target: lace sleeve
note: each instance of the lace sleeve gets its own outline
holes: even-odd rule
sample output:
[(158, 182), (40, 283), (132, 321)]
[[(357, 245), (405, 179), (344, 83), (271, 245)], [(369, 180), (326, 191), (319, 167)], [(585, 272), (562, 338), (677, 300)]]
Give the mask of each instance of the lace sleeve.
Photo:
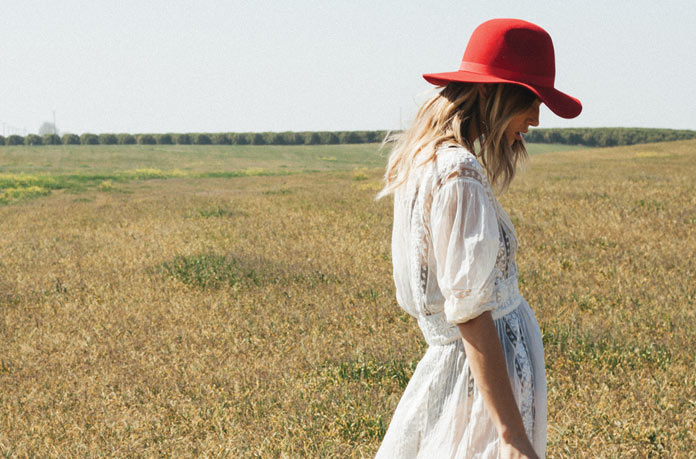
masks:
[(499, 230), (495, 211), (483, 185), (475, 179), (467, 176), (460, 176), (447, 180), (438, 190), (433, 202), (431, 217), (431, 226), (434, 254), (437, 266), (437, 280), (445, 300), (445, 314), (448, 321), (454, 323), (462, 323), (474, 318), (482, 313), (495, 307), (495, 303), (491, 301), (495, 279), (494, 272), (499, 244)]

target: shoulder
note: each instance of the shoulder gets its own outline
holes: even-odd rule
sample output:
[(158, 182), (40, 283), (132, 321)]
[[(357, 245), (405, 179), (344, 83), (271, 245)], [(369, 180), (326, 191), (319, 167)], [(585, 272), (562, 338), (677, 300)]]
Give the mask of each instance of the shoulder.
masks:
[(438, 147), (435, 161), (437, 189), (442, 186), (451, 181), (459, 179), (476, 181), (485, 186), (487, 182), (485, 171), (472, 152), (460, 145), (451, 143), (444, 143)]

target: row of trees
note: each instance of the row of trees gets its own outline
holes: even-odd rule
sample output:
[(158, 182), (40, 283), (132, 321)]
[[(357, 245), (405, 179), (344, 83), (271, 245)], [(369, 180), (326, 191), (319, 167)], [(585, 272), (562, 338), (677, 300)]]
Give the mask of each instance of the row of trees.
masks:
[(177, 134), (171, 133), (159, 134), (97, 134), (86, 133), (79, 136), (75, 134), (65, 134), (61, 136), (49, 133), (42, 135), (29, 134), (25, 137), (17, 135), (13, 135), (6, 137), (0, 136), (0, 145), (92, 145), (167, 144), (226, 145), (301, 145), (370, 143), (381, 142), (388, 131), (343, 131), (333, 132), (323, 131), (321, 132), (273, 132), (251, 133), (183, 133)]
[(530, 130), (525, 136), (526, 141), (532, 143), (547, 143), (577, 145), (584, 145), (594, 147), (605, 147), (636, 144), (690, 139), (696, 137), (696, 131), (690, 130), (656, 129), (652, 128), (546, 128)]
[[(251, 133), (201, 133), (167, 134), (83, 134), (79, 136), (75, 134), (65, 134), (61, 136), (49, 133), (41, 136), (33, 134), (25, 136), (11, 135), (7, 137), (0, 136), (0, 145), (84, 145), (173, 144), (220, 145), (307, 145), (330, 144), (352, 144), (381, 142), (388, 131), (343, 131), (331, 132), (273, 132)], [(696, 137), (696, 130), (682, 130), (637, 128), (549, 128), (531, 130), (525, 137), (526, 141), (532, 143), (550, 143), (593, 146), (602, 147), (690, 139)]]

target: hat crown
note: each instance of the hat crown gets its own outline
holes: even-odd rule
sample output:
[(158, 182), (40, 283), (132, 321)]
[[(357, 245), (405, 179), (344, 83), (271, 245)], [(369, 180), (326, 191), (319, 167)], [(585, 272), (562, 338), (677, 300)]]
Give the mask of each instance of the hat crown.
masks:
[(553, 88), (555, 76), (555, 58), (552, 40), (548, 33), (540, 27), (526, 21), (515, 19), (494, 19), (485, 22), (475, 29), (469, 41), (462, 60), (461, 70), (474, 70), (472, 66), (486, 66), (489, 73), (504, 78), (514, 77), (532, 84), (539, 84)]

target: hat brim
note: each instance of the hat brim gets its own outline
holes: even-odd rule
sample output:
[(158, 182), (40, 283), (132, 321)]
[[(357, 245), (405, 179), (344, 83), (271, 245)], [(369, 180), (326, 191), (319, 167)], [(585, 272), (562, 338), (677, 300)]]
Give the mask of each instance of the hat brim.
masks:
[(451, 72), (423, 74), (424, 79), (430, 83), (437, 86), (445, 86), (451, 82), (490, 83), (502, 83), (515, 84), (526, 88), (533, 92), (552, 112), (561, 117), (567, 119), (576, 117), (582, 112), (582, 105), (579, 100), (560, 91), (552, 87), (532, 85), (517, 81), (466, 71)]

